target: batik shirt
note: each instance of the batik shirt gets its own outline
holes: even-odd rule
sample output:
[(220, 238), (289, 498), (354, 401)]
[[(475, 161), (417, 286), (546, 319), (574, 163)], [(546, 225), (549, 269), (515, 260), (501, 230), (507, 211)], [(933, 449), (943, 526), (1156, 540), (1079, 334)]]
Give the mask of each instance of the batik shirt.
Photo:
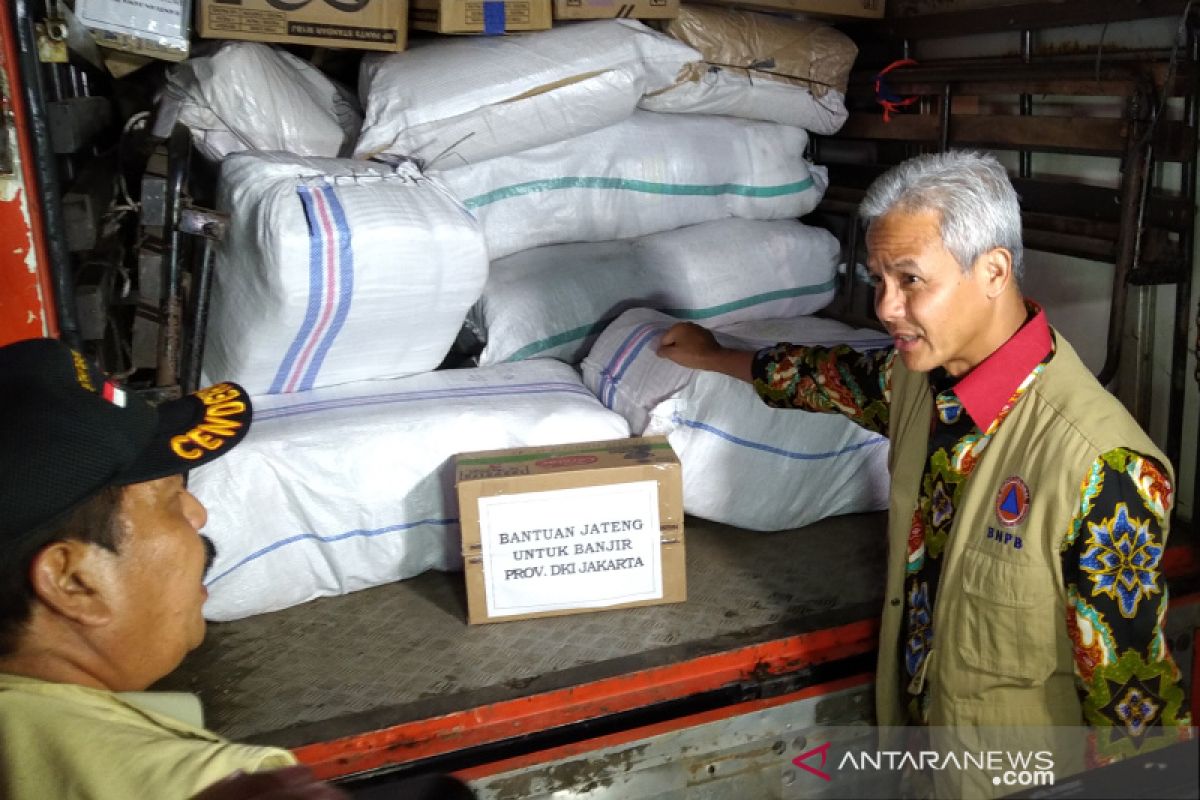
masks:
[[(1065, 624), (1073, 646), (1076, 678), (1086, 721), (1097, 729), (1098, 762), (1120, 753), (1155, 727), (1185, 727), (1189, 724), (1178, 670), (1167, 649), (1163, 628), (1168, 595), (1161, 569), (1163, 535), (1171, 510), (1172, 488), (1164, 470), (1153, 460), (1125, 448), (1103, 453), (1081, 479), (1080, 507), (1065, 534), (1061, 555), (1068, 602)], [(935, 606), (942, 559), (965, 483), (1001, 424), (1054, 355), (1053, 337), (1042, 311), (1030, 303), (1030, 319), (1008, 342), (959, 380), (938, 369), (928, 375), (934, 402), (926, 465), (911, 525), (906, 557), (905, 612), (900, 640), (902, 697), (907, 697), (910, 721), (927, 721), (927, 693), (908, 691), (933, 645), (932, 611)], [(794, 346), (784, 343), (757, 352), (752, 367), (754, 386), (768, 406), (842, 413), (868, 430), (887, 435), (894, 348), (859, 353), (844, 345), (832, 348)]]

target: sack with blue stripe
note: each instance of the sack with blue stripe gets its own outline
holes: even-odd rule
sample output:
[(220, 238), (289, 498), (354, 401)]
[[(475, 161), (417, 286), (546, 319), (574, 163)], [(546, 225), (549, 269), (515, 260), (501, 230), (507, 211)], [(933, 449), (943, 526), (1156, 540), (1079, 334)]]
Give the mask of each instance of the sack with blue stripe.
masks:
[[(654, 310), (639, 309), (626, 312), (604, 331), (582, 365), (585, 382), (605, 405), (626, 417), (635, 435), (665, 435), (682, 463), (684, 507), (689, 514), (751, 530), (782, 530), (804, 526), (830, 515), (886, 509), (889, 484), (886, 438), (863, 429), (841, 415), (774, 409), (761, 402), (750, 385), (719, 373), (691, 370), (655, 355), (660, 336), (677, 320)], [(830, 346), (846, 342), (862, 349), (885, 346), (891, 341), (878, 331), (852, 328), (836, 321), (811, 316), (786, 319), (745, 321), (714, 331), (725, 346), (754, 350), (782, 341)]]
[(256, 398), (253, 429), (230, 455), (193, 472), (188, 487), (210, 508), (206, 532), (217, 544), (217, 557), (205, 581), (210, 593), (204, 612), (209, 619), (228, 620), (288, 607), (321, 596), (337, 595), (416, 576), (426, 570), (461, 570), (461, 548), (452, 456), (459, 452), (625, 438), (629, 432), (624, 418), (600, 405), (571, 368), (554, 360), (543, 360), (488, 368), (445, 370), (388, 381), (368, 381), (292, 394)]
[(724, 218), (781, 219), (801, 217), (816, 207), (828, 185), (826, 169), (805, 161), (806, 131), (796, 127), (724, 116), (662, 114), (638, 110), (622, 122), (577, 138), (438, 173), (483, 225), (491, 259), (547, 244), (631, 238)]
[(387, 154), (412, 157), (432, 168), (460, 166), (570, 138), (611, 125), (630, 115), (643, 94), (673, 85), (683, 66), (700, 60), (697, 50), (634, 21), (621, 19), (572, 24), (545, 31), (496, 37), (446, 37), (411, 41), (408, 51), (385, 56), (367, 56), (363, 61), (359, 86), (367, 117), (354, 154), (361, 159)]
[(348, 160), (308, 159), (282, 154), (233, 154), (222, 163), (217, 204), (231, 215), (229, 232), (218, 248), (203, 372), (213, 380), (236, 380), (254, 394), (288, 393), (361, 380), (402, 376), (432, 370), (442, 362), (485, 282), (488, 264), (483, 237), (474, 219), (437, 181), (423, 175), (408, 163), (396, 167)]
[(468, 316), (468, 323), (487, 344), (479, 358), (482, 365), (533, 358), (557, 358), (574, 364), (582, 360), (602, 330), (625, 309), (652, 306), (672, 316), (716, 326), (752, 319), (813, 314), (832, 300), (840, 244), (829, 232), (791, 220), (754, 220), (728, 218), (641, 237), (607, 242), (551, 245), (517, 253), (493, 262), (483, 294)]

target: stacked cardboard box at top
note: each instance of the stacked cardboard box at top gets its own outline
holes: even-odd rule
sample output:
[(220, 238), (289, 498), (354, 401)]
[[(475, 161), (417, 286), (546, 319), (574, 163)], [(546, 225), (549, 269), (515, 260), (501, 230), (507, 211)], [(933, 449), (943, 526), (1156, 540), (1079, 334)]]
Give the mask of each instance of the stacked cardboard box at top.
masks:
[(407, 44), (408, 0), (367, 0), (355, 11), (342, 10), (328, 3), (311, 3), (294, 10), (282, 10), (269, 0), (239, 0), (235, 3), (221, 0), (199, 0), (197, 8), (197, 31), (201, 37), (389, 51), (402, 51)]
[(499, 34), (507, 32), (532, 31), (549, 29), (552, 25), (551, 0), (411, 0), (410, 23), (413, 29), (448, 34), (472, 34), (476, 33)]

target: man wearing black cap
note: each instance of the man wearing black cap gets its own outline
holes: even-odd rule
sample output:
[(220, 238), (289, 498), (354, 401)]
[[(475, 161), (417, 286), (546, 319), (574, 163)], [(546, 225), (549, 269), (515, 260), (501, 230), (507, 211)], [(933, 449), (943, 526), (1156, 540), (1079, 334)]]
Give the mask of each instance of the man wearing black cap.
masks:
[(296, 770), (283, 770), (279, 781), (227, 779), (234, 772), (256, 773), (296, 763), (288, 750), (232, 744), (198, 726), (180, 721), (180, 708), (164, 710), (163, 695), (138, 693), (173, 669), (204, 638), (205, 624), (201, 611), (207, 592), (201, 581), (213, 554), (212, 544), (198, 533), (207, 520), (204, 507), (185, 488), (183, 473), (227, 453), (248, 432), (252, 406), (242, 387), (226, 382), (154, 408), (104, 379), (81, 355), (52, 339), (31, 339), (0, 349), (0, 798), (188, 798), (205, 789), (203, 798), (266, 796), (293, 797), (343, 797), (341, 793)]

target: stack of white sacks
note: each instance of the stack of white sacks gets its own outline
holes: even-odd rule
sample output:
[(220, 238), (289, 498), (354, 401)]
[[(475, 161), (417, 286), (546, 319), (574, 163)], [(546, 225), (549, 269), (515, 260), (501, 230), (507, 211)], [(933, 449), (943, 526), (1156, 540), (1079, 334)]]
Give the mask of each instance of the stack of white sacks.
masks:
[[(676, 317), (715, 327), (812, 314), (832, 298), (838, 246), (832, 235), (796, 221), (815, 207), (826, 187), (825, 171), (804, 160), (808, 127), (830, 133), (845, 115), (841, 93), (854, 49), (827, 29), (796, 22), (825, 45), (809, 47), (806, 73), (779, 55), (769, 76), (727, 66), (735, 56), (709, 48), (701, 33), (729, 20), (705, 23), (686, 9), (671, 38), (628, 20), (581, 23), (527, 36), (420, 41), (403, 54), (364, 57), (360, 89), (365, 114), (351, 159), (340, 158), (359, 119), (340, 89), (299, 62), (262, 45), (230, 44), (176, 81), (175, 91), (201, 150), (221, 163), (219, 203), (233, 221), (219, 251), (204, 368), (207, 380), (239, 380), (255, 395), (256, 426), (234, 454), (196, 472), (191, 485), (207, 506), (220, 553), (209, 580), (209, 618), (232, 619), (462, 564), (450, 456), (461, 451), (618, 438), (645, 433), (668, 433), (684, 464), (686, 508), (693, 513), (759, 530), (792, 527), (828, 514), (882, 507), (883, 446), (840, 420), (795, 412), (769, 432), (738, 428), (774, 411), (756, 403), (728, 420), (717, 439), (755, 441), (743, 454), (705, 445), (690, 433), (708, 431), (695, 403), (712, 390), (712, 413), (725, 414), (753, 393), (714, 388), (643, 349), (623, 384), (653, 387), (642, 399), (600, 402), (595, 395), (610, 345), (640, 313), (660, 327)], [(818, 435), (822, 475), (845, 474), (846, 491), (798, 493), (787, 477), (811, 427)], [(464, 321), (486, 344), (476, 368), (437, 370)], [(777, 475), (786, 509), (756, 490), (753, 504), (740, 501), (741, 483), (710, 479), (724, 473)], [(841, 85), (813, 77), (830, 61), (830, 40), (842, 47)], [(809, 339), (861, 341), (863, 334), (826, 321)], [(232, 113), (263, 93), (283, 99), (270, 112)], [(742, 342), (763, 343), (785, 327), (742, 330)], [(263, 86), (229, 67), (241, 63), (279, 83)]]

